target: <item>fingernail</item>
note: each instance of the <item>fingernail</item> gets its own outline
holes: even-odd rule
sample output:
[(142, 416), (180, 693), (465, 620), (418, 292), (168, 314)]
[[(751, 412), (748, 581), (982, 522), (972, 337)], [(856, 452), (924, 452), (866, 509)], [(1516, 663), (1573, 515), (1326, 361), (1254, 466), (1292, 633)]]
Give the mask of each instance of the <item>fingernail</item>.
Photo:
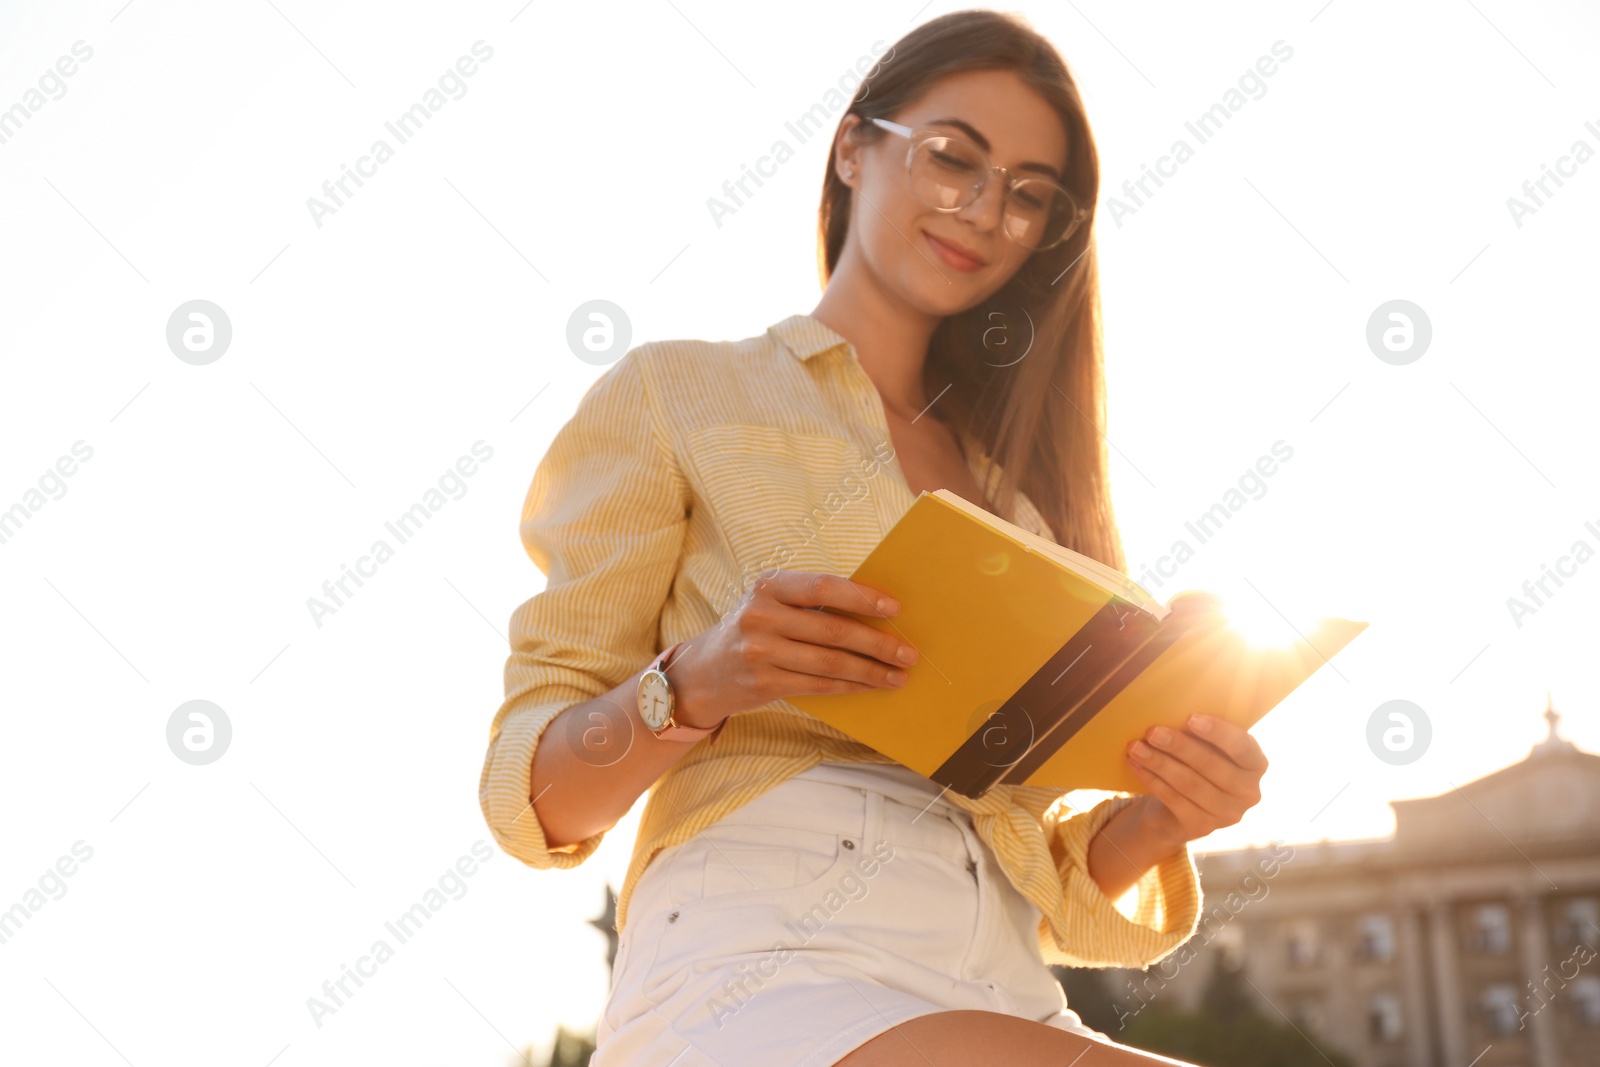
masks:
[(1199, 732), (1204, 733), (1209, 732), (1212, 728), (1213, 724), (1213, 720), (1209, 717), (1205, 715), (1193, 715), (1190, 720), (1190, 725)]
[(887, 677), (890, 684), (897, 686), (905, 684), (908, 678), (907, 674), (903, 671), (891, 669), (888, 673)]
[(1155, 744), (1164, 745), (1168, 743), (1170, 739), (1170, 733), (1165, 727), (1156, 727), (1151, 734), (1151, 739)]
[(882, 614), (891, 614), (899, 611), (900, 605), (898, 601), (890, 597), (881, 597), (877, 603), (878, 611)]
[(1132, 746), (1132, 752), (1135, 757), (1143, 759), (1150, 754), (1150, 748), (1141, 741), (1136, 741)]
[(915, 650), (909, 646), (901, 646), (897, 652), (897, 657), (902, 663), (911, 664), (915, 662), (917, 658), (917, 654)]

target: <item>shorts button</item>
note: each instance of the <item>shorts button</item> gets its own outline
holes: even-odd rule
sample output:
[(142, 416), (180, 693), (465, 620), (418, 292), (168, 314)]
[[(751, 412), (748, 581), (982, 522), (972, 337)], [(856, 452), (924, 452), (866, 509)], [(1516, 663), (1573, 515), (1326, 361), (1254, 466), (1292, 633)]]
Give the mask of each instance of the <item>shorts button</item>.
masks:
[(843, 847), (848, 850), (853, 850), (855, 846), (854, 840), (846, 839), (842, 841)]

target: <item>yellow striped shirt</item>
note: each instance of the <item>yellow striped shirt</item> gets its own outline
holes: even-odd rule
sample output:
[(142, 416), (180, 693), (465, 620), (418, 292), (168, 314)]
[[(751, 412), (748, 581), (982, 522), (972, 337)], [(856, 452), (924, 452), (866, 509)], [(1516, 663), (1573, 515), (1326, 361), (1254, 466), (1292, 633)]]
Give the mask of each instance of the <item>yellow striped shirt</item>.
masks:
[[(542, 732), (562, 709), (611, 691), (671, 644), (714, 627), (762, 570), (773, 567), (849, 575), (916, 498), (896, 462), (880, 397), (847, 340), (808, 314), (796, 314), (758, 336), (735, 342), (661, 341), (634, 347), (595, 380), (536, 468), (522, 514), (520, 537), (548, 584), (512, 614), (504, 702), (494, 716), (479, 791), (483, 814), (500, 848), (533, 868), (574, 867), (594, 852), (603, 834), (550, 850), (530, 800), (531, 761)], [(998, 785), (978, 801), (947, 792), (948, 800), (971, 813), (975, 831), (994, 851), (1010, 881), (1040, 909), (1039, 944), (1046, 961), (1083, 966), (1145, 967), (1178, 948), (1196, 929), (1200, 900), (1197, 872), (1187, 850), (1144, 873), (1131, 919), (1088, 876), (1086, 854), (1095, 832), (1134, 798), (1120, 794), (1076, 813), (1050, 788)], [(885, 763), (889, 759), (781, 700), (731, 717), (715, 745), (700, 741), (650, 789), (617, 907), (618, 930), (625, 924), (630, 893), (650, 860), (780, 782), (823, 761)], [(977, 483), (990, 491), (1005, 474), (970, 434), (962, 435)], [(1018, 491), (1013, 521), (1055, 540), (1038, 510)]]

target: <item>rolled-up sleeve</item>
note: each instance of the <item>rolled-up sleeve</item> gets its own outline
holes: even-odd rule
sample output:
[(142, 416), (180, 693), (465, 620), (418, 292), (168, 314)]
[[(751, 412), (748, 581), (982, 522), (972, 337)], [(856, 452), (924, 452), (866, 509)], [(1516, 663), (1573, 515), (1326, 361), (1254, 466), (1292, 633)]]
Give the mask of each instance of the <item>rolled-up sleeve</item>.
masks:
[(1201, 896), (1198, 872), (1187, 849), (1146, 870), (1137, 884), (1138, 901), (1132, 917), (1125, 916), (1088, 873), (1088, 850), (1095, 836), (1119, 811), (1138, 800), (1138, 796), (1115, 796), (1102, 801), (1089, 810), (1069, 815), (1070, 809), (1061, 807), (1046, 813), (1044, 825), (1065, 897), (1067, 913), (1064, 936), (1057, 935), (1054, 946), (1043, 943), (1050, 932), (1041, 926), (1041, 949), (1046, 949), (1047, 960), (1071, 966), (1145, 968), (1174, 951), (1192, 936), (1198, 924)]
[(530, 799), (532, 758), (547, 728), (562, 710), (602, 695), (623, 682), (656, 654), (661, 613), (679, 565), (691, 494), (663, 432), (646, 360), (648, 348), (635, 348), (606, 370), (590, 387), (537, 466), (523, 508), (520, 529), (524, 549), (547, 578), (546, 587), (514, 611), (509, 624), (510, 653), (504, 669), (504, 702), (493, 717), (479, 788), (480, 808), (500, 848), (531, 867), (576, 867), (597, 848), (604, 833), (551, 850)]

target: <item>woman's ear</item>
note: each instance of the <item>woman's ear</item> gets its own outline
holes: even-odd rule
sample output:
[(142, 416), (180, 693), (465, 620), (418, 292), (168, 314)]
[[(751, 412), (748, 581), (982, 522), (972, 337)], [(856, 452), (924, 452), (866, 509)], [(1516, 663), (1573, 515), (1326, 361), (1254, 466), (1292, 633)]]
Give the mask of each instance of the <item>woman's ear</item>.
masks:
[(854, 141), (850, 134), (861, 121), (860, 115), (847, 114), (841, 122), (836, 138), (834, 149), (834, 164), (836, 173), (845, 185), (853, 187), (857, 173), (860, 169), (861, 149)]

